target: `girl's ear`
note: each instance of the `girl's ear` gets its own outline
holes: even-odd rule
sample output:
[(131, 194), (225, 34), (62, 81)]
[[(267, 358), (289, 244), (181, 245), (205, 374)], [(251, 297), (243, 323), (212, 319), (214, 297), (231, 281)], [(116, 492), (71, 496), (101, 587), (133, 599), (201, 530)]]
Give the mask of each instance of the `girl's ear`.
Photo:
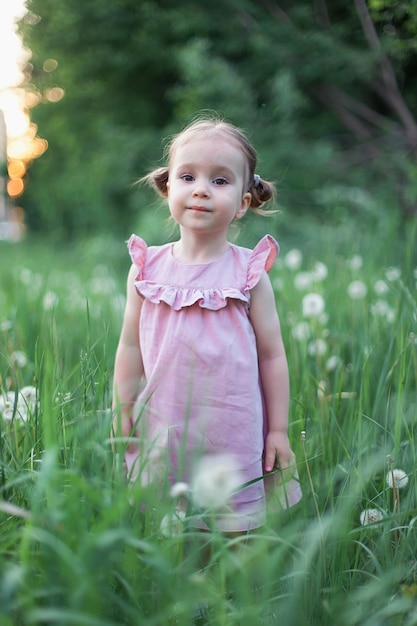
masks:
[(243, 195), (240, 208), (236, 211), (235, 218), (233, 219), (240, 219), (245, 215), (247, 211), (250, 206), (251, 200), (252, 198), (251, 193), (247, 192)]

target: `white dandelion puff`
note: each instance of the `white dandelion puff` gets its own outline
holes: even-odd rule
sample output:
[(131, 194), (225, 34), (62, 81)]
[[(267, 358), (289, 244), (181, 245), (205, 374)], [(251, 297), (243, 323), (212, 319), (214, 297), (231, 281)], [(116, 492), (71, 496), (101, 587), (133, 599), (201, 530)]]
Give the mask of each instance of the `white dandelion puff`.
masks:
[(379, 317), (386, 317), (390, 309), (389, 304), (384, 300), (379, 299), (373, 302), (372, 303), (370, 308), (372, 315)]
[(325, 306), (325, 302), (323, 298), (320, 294), (316, 293), (309, 293), (304, 296), (302, 300), (302, 306), (303, 316), (309, 318), (319, 318), (324, 311)]
[(327, 344), (324, 340), (319, 338), (309, 343), (308, 348), (308, 352), (310, 356), (322, 356), (326, 353), (327, 349)]
[(312, 275), (314, 280), (318, 281), (322, 281), (327, 277), (328, 273), (328, 269), (326, 265), (324, 263), (320, 262), (316, 262), (311, 273)]
[(160, 527), (161, 534), (166, 537), (172, 537), (180, 535), (183, 531), (186, 514), (183, 510), (177, 510), (172, 513), (169, 513), (164, 516), (161, 522)]
[(297, 290), (301, 291), (305, 291), (311, 288), (314, 281), (311, 272), (299, 272), (294, 278), (294, 285)]
[(242, 476), (233, 457), (227, 454), (205, 455), (200, 461), (194, 476), (192, 484), (192, 494), (194, 503), (200, 508), (213, 509), (218, 509), (227, 504), (238, 487), (242, 484), (243, 480)]
[(340, 357), (336, 355), (332, 355), (327, 359), (326, 364), (326, 369), (329, 373), (338, 369), (343, 365), (343, 361)]
[(375, 282), (374, 287), (374, 291), (378, 296), (382, 296), (388, 293), (390, 288), (384, 280), (380, 279)]
[(407, 475), (403, 470), (399, 469), (392, 469), (387, 473), (386, 477), (386, 481), (389, 487), (392, 488), (401, 489), (407, 486), (409, 479)]
[(386, 278), (389, 282), (393, 282), (400, 279), (401, 275), (401, 271), (399, 268), (393, 267), (388, 267), (385, 273)]
[(13, 324), (10, 320), (6, 319), (3, 319), (0, 323), (0, 331), (5, 332), (6, 332), (12, 329), (13, 328)]
[(357, 270), (361, 268), (363, 264), (363, 258), (359, 255), (354, 255), (354, 256), (347, 260), (346, 263), (347, 267), (352, 270)]
[(292, 249), (285, 255), (284, 260), (285, 264), (289, 269), (294, 270), (298, 270), (301, 265), (302, 261), (302, 254), (300, 250), (296, 249)]
[(19, 368), (22, 368), (26, 366), (28, 362), (28, 359), (25, 353), (17, 350), (17, 351), (12, 352), (10, 356), (10, 360), (12, 364)]
[(36, 387), (30, 386), (25, 386), (19, 390), (17, 397), (15, 391), (10, 391), (0, 396), (0, 415), (2, 415), (3, 419), (9, 421), (14, 418), (21, 421), (26, 422), (39, 406)]
[(42, 306), (44, 310), (44, 311), (48, 311), (52, 310), (57, 306), (59, 299), (57, 294), (53, 291), (49, 291), (44, 294), (44, 296), (42, 302)]
[(292, 328), (291, 333), (293, 337), (296, 341), (304, 341), (309, 339), (311, 335), (311, 328), (309, 322), (299, 322)]
[(350, 298), (354, 300), (358, 300), (363, 299), (367, 293), (367, 289), (366, 284), (359, 280), (356, 280), (351, 282), (348, 286), (347, 291)]
[(188, 484), (184, 482), (177, 482), (171, 487), (170, 494), (171, 498), (175, 499), (184, 496), (188, 495), (190, 488)]
[(360, 523), (364, 526), (381, 522), (384, 518), (384, 514), (381, 510), (374, 508), (370, 508), (362, 511), (360, 515)]

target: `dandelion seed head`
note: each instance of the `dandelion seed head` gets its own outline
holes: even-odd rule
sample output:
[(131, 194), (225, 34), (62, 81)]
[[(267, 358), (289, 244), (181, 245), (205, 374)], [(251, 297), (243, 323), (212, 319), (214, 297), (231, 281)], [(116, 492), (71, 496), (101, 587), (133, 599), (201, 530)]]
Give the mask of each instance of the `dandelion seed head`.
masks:
[(385, 273), (386, 278), (389, 282), (393, 282), (400, 279), (401, 275), (401, 271), (399, 268), (393, 267), (388, 267)]
[(388, 293), (389, 291), (389, 287), (385, 281), (383, 280), (377, 280), (374, 285), (374, 291), (378, 296), (382, 296)]
[(322, 380), (323, 381), (319, 381), (317, 391), (317, 396), (320, 400), (324, 398), (325, 397), (326, 389), (326, 381)]
[(175, 499), (184, 496), (188, 495), (190, 488), (188, 484), (184, 482), (177, 482), (171, 487), (170, 494), (171, 498)]
[(5, 332), (9, 331), (13, 328), (13, 324), (10, 320), (6, 319), (3, 319), (0, 323), (0, 331)]
[(12, 364), (19, 368), (22, 368), (26, 366), (28, 362), (28, 359), (25, 353), (21, 351), (14, 351), (10, 356), (10, 360)]
[(0, 414), (4, 420), (10, 421), (14, 418), (21, 421), (26, 422), (39, 406), (39, 403), (37, 399), (37, 391), (35, 387), (31, 386), (27, 386), (20, 389), (17, 395), (17, 399), (14, 391), (10, 391), (0, 396)]
[(372, 315), (376, 316), (377, 317), (386, 317), (390, 309), (389, 304), (384, 300), (379, 299), (373, 302), (372, 303), (370, 308)]
[(166, 537), (172, 537), (180, 535), (183, 531), (186, 514), (183, 510), (176, 510), (175, 512), (166, 514), (163, 518), (160, 525), (160, 530), (162, 535)]
[(308, 348), (308, 352), (310, 356), (322, 356), (326, 353), (327, 349), (327, 344), (324, 340), (319, 338), (309, 343)]
[(314, 281), (311, 273), (307, 272), (298, 272), (294, 278), (294, 285), (297, 290), (301, 291), (305, 291), (311, 288)]
[(309, 293), (304, 296), (302, 302), (302, 306), (303, 316), (309, 318), (319, 318), (322, 313), (324, 312), (325, 304), (324, 298), (318, 293)]
[(399, 469), (392, 469), (387, 473), (386, 478), (387, 483), (390, 488), (394, 488), (401, 489), (407, 486), (409, 479), (407, 475), (403, 470)]
[(311, 273), (314, 280), (318, 281), (322, 281), (327, 277), (328, 273), (328, 269), (326, 265), (324, 263), (320, 262), (316, 262)]
[(348, 286), (347, 291), (350, 298), (354, 300), (358, 300), (362, 299), (366, 296), (367, 292), (367, 287), (361, 280), (356, 280), (351, 282)]
[(309, 322), (299, 322), (292, 328), (291, 333), (293, 337), (296, 341), (304, 341), (310, 338), (311, 334), (311, 328)]
[(284, 262), (287, 267), (292, 270), (298, 270), (301, 265), (302, 261), (302, 252), (297, 249), (292, 249), (286, 254), (284, 258)]
[(360, 521), (361, 525), (365, 526), (371, 524), (377, 523), (383, 521), (384, 515), (382, 511), (378, 509), (374, 508), (370, 508), (362, 511), (360, 515)]
[(340, 357), (336, 355), (332, 355), (327, 359), (326, 364), (326, 370), (329, 372), (334, 371), (338, 369), (343, 365), (343, 361)]
[(44, 296), (42, 302), (42, 306), (44, 310), (44, 311), (48, 311), (52, 310), (57, 306), (59, 299), (57, 294), (53, 291), (49, 291), (44, 294)]
[(359, 255), (354, 255), (354, 256), (347, 260), (346, 263), (347, 267), (352, 270), (357, 270), (361, 268), (363, 264), (363, 258)]
[(237, 466), (236, 462), (233, 456), (226, 454), (219, 454), (215, 455), (209, 455), (202, 457), (197, 467), (192, 484), (192, 494), (193, 500), (198, 507), (210, 509), (219, 509), (227, 504), (235, 491), (243, 483), (243, 477)]

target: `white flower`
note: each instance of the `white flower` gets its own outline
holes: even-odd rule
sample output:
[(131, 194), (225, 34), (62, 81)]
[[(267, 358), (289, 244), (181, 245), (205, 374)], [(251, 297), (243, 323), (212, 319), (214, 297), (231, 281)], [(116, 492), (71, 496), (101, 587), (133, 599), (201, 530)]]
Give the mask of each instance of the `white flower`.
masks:
[(318, 399), (322, 399), (325, 397), (326, 389), (326, 381), (322, 380), (323, 381), (319, 381), (317, 389), (317, 395)]
[(177, 482), (172, 486), (170, 491), (170, 495), (173, 499), (188, 495), (190, 489), (188, 484), (184, 482)]
[(362, 299), (366, 296), (367, 292), (367, 287), (361, 280), (356, 280), (351, 282), (348, 286), (347, 290), (348, 294), (352, 299), (357, 300)]
[(13, 324), (10, 320), (4, 319), (0, 322), (0, 331), (6, 332), (12, 329), (13, 325)]
[(363, 264), (363, 260), (361, 256), (360, 255), (356, 255), (346, 261), (346, 263), (347, 267), (353, 270), (357, 270), (361, 268)]
[(325, 341), (322, 339), (317, 339), (309, 343), (308, 348), (308, 352), (310, 356), (322, 356), (326, 353), (327, 349), (327, 345)]
[(333, 355), (328, 358), (328, 359), (326, 363), (326, 369), (328, 372), (333, 371), (341, 367), (343, 363), (341, 358), (337, 355)]
[(44, 294), (44, 296), (42, 302), (43, 310), (48, 311), (54, 309), (58, 303), (59, 299), (57, 294), (53, 291), (49, 291)]
[(21, 420), (25, 422), (35, 411), (35, 410), (39, 405), (37, 398), (37, 391), (35, 387), (27, 386), (19, 390), (16, 403), (16, 395), (14, 391), (10, 391), (3, 395), (0, 395), (0, 413), (5, 420), (12, 420), (13, 416), (17, 419)]
[(302, 254), (300, 250), (296, 249), (291, 249), (285, 256), (284, 260), (285, 264), (289, 269), (294, 270), (298, 270), (301, 265), (302, 261)]
[(296, 289), (300, 291), (306, 290), (311, 288), (311, 286), (314, 282), (312, 273), (306, 272), (300, 272), (295, 276), (294, 280), (294, 284)]
[(385, 300), (380, 300), (380, 299), (373, 302), (372, 303), (370, 309), (372, 314), (375, 316), (385, 317), (390, 309), (389, 305), (388, 304)]
[(184, 526), (184, 521), (187, 513), (181, 510), (177, 510), (172, 513), (168, 513), (168, 514), (164, 516), (161, 522), (160, 527), (161, 534), (166, 537), (170, 537), (177, 536), (182, 533)]
[(197, 468), (195, 474), (192, 484), (192, 494), (194, 503), (199, 507), (209, 509), (218, 509), (227, 504), (233, 494), (242, 483), (243, 479), (239, 470), (233, 457), (227, 454), (218, 454), (214, 455), (207, 455), (201, 459)]
[(386, 270), (385, 275), (388, 281), (391, 282), (398, 280), (401, 276), (401, 271), (399, 268), (391, 267)]
[(294, 339), (298, 341), (303, 341), (309, 339), (311, 334), (311, 328), (309, 322), (299, 322), (292, 328), (291, 332)]
[(361, 512), (360, 517), (360, 523), (365, 526), (371, 524), (377, 523), (382, 521), (384, 517), (383, 511), (373, 508), (369, 508), (371, 509), (366, 509)]
[(309, 293), (303, 297), (302, 304), (302, 308), (304, 317), (314, 318), (318, 318), (323, 313), (325, 306), (325, 302), (323, 298), (320, 294), (314, 293)]
[(14, 351), (10, 356), (11, 361), (16, 367), (21, 368), (25, 367), (27, 365), (28, 361), (26, 354), (21, 351)]
[(403, 470), (399, 469), (393, 469), (388, 472), (386, 476), (386, 482), (390, 488), (394, 488), (401, 489), (408, 485), (409, 479), (407, 475)]
[(327, 267), (324, 263), (320, 262), (316, 262), (313, 268), (312, 273), (313, 279), (317, 281), (321, 281), (325, 279), (328, 275), (328, 271)]
[(374, 285), (374, 289), (375, 293), (379, 296), (385, 295), (389, 291), (389, 287), (385, 281), (383, 280), (377, 280)]

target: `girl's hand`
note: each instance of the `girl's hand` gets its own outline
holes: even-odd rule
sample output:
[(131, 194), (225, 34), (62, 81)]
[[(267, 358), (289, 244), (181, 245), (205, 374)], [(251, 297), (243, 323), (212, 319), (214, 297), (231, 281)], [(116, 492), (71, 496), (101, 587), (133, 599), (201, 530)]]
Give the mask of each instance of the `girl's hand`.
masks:
[(295, 455), (291, 449), (287, 433), (280, 431), (269, 431), (266, 438), (265, 447), (265, 472), (270, 472), (278, 466), (281, 471), (281, 480), (285, 482), (289, 481), (294, 475), (296, 468), (296, 459)]
[[(121, 436), (126, 439), (132, 436), (132, 431), (133, 425), (132, 421), (129, 417), (116, 415), (113, 420), (112, 437), (116, 437)], [(126, 449), (127, 452), (132, 452), (135, 447), (133, 442), (129, 442)], [(121, 425), (121, 434), (119, 428)]]

